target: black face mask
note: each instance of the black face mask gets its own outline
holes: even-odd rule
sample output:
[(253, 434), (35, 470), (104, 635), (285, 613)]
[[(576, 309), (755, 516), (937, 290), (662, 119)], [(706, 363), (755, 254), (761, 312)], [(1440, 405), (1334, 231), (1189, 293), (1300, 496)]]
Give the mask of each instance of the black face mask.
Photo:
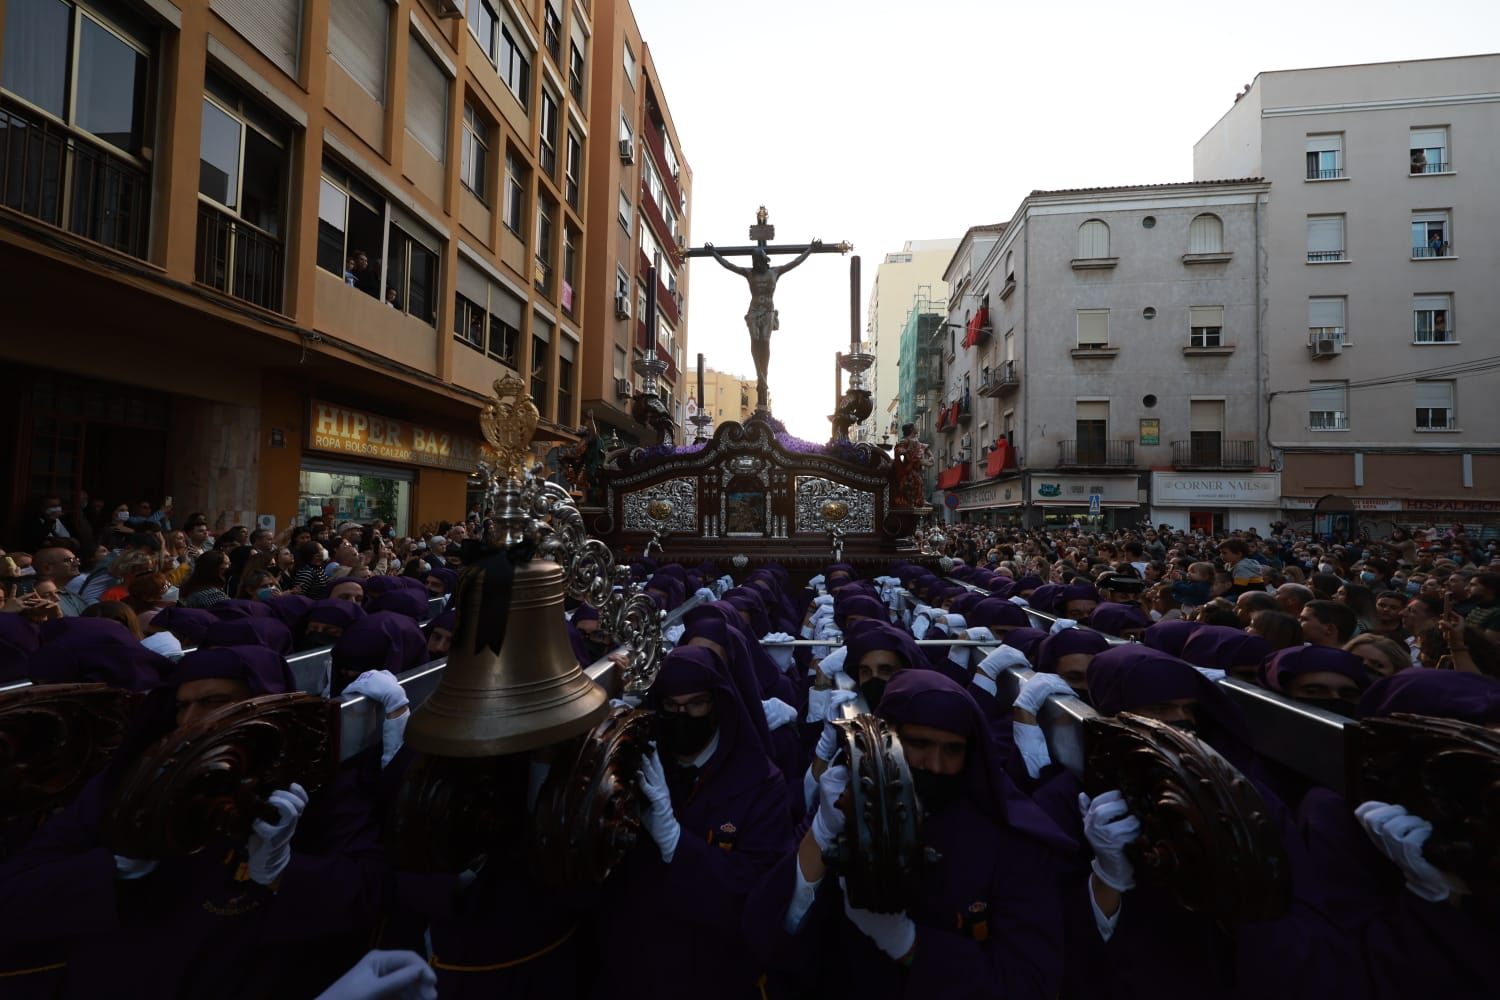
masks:
[(963, 774), (940, 774), (920, 769), (913, 768), (911, 772), (917, 796), (924, 810), (929, 813), (941, 813), (961, 797), (963, 790)]
[(886, 679), (875, 677), (871, 678), (859, 684), (859, 692), (870, 711), (874, 711), (877, 707), (888, 683)]
[(1301, 698), (1296, 700), (1300, 703), (1322, 709), (1341, 716), (1352, 719), (1357, 718), (1355, 705), (1342, 699), (1332, 698)]
[(691, 758), (700, 753), (713, 737), (718, 725), (714, 714), (699, 717), (683, 712), (670, 713), (662, 712), (658, 714), (658, 739), (664, 756), (669, 755), (681, 758)]
[(305, 634), (297, 639), (294, 644), (296, 651), (300, 652), (330, 647), (336, 644), (338, 637), (326, 632), (314, 632)]

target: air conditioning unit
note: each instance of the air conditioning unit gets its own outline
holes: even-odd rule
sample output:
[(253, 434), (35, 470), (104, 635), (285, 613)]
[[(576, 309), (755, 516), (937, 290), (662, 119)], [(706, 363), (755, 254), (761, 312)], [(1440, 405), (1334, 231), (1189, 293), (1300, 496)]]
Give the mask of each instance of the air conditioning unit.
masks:
[(615, 392), (618, 399), (629, 399), (633, 396), (631, 381), (627, 378), (615, 378)]
[(1312, 354), (1313, 358), (1335, 356), (1341, 353), (1343, 344), (1340, 340), (1333, 338), (1320, 338), (1312, 342)]
[(630, 163), (634, 163), (634, 153), (633, 140), (628, 138), (619, 140), (619, 152), (620, 158), (623, 162)]
[(969, 451), (967, 449), (959, 450), (956, 460), (960, 464), (969, 462), (971, 459)]
[(966, 434), (961, 437), (961, 447), (966, 450), (972, 447), (972, 435)]
[(615, 315), (617, 319), (629, 319), (631, 315), (631, 302), (629, 297), (625, 295), (617, 295), (615, 299)]

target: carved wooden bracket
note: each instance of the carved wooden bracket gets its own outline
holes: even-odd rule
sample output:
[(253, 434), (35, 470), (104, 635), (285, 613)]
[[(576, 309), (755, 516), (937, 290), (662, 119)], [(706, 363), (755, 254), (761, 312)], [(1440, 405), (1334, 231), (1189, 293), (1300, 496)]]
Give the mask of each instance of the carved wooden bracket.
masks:
[(64, 684), (32, 686), (0, 694), (0, 822), (35, 814), (70, 801), (93, 775), (102, 769), (123, 740), (131, 713), (140, 698), (137, 694), (103, 684)]
[(842, 802), (846, 819), (845, 830), (824, 856), (831, 872), (845, 879), (850, 905), (877, 913), (897, 913), (907, 911), (918, 898), (922, 875), (940, 859), (938, 853), (922, 846), (922, 809), (896, 732), (875, 716), (862, 715), (835, 723), (844, 759), (850, 768), (851, 780)]
[(1278, 828), (1254, 784), (1204, 742), (1165, 723), (1127, 713), (1089, 720), (1085, 789), (1092, 795), (1119, 788), (1132, 813), (1142, 820), (1142, 834), (1127, 851), (1139, 875), (1164, 887), (1183, 908), (1232, 922), (1269, 919), (1285, 913), (1291, 900), (1290, 870)]
[(568, 746), (555, 763), (540, 793), (533, 830), (532, 861), (546, 886), (560, 888), (602, 882), (639, 838), (641, 805), (635, 778), (654, 731), (652, 713), (616, 706), (591, 732)]
[(135, 760), (117, 788), (115, 801), (106, 819), (104, 841), (118, 854), (139, 859), (159, 859), (189, 855), (222, 838), (243, 843), (257, 818), (275, 819), (278, 814), (265, 803), (270, 793), (298, 782), (310, 793), (334, 780), (339, 761), (339, 710), (336, 702), (299, 692), (261, 696), (237, 702), (169, 734)]
[(1344, 727), (1351, 806), (1371, 799), (1399, 805), (1433, 824), (1433, 830), (1423, 849), (1424, 857), (1436, 867), (1463, 879), (1471, 893), (1492, 899), (1500, 895), (1500, 733), (1475, 724), (1444, 718), (1401, 714), (1370, 719)]

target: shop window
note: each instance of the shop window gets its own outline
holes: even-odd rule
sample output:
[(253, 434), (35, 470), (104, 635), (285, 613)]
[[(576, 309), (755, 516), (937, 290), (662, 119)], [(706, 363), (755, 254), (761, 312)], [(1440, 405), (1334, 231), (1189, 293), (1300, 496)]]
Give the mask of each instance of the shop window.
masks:
[(322, 270), (342, 276), (346, 283), (375, 298), (382, 297), (381, 275), (384, 262), (381, 251), (383, 245), (385, 201), (374, 190), (336, 162), (324, 159), (320, 186), (317, 263)]
[(367, 524), (380, 520), (389, 525), (396, 536), (406, 536), (409, 531), (411, 489), (414, 473), (406, 469), (351, 465), (305, 459), (299, 477), (299, 507), (296, 518), (305, 523), (309, 518), (320, 517), (332, 524), (351, 521)]

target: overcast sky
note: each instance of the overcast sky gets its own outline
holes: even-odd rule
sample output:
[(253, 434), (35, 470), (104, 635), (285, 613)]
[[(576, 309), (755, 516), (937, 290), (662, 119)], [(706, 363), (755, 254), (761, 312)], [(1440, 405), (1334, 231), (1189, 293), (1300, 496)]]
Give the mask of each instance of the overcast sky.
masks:
[[(1078, 2), (1006, 3), (985, 0), (631, 0), (694, 177), (691, 240), (743, 244), (758, 204), (767, 205), (779, 242), (850, 241), (863, 259), (863, 313), (878, 263), (907, 240), (961, 236), (970, 225), (1007, 221), (1030, 190), (1192, 180), (1192, 147), (1259, 71), (1500, 51), (1500, 3), (1495, 0), (1268, 2), (1259, 4)], [(776, 414), (799, 436), (826, 441), (832, 409), (834, 355), (849, 343), (848, 259), (816, 255), (782, 280), (775, 295), (781, 326), (773, 337), (769, 377)], [(710, 368), (754, 375), (745, 323), (747, 283), (709, 260), (691, 265), (688, 369), (702, 351)]]

